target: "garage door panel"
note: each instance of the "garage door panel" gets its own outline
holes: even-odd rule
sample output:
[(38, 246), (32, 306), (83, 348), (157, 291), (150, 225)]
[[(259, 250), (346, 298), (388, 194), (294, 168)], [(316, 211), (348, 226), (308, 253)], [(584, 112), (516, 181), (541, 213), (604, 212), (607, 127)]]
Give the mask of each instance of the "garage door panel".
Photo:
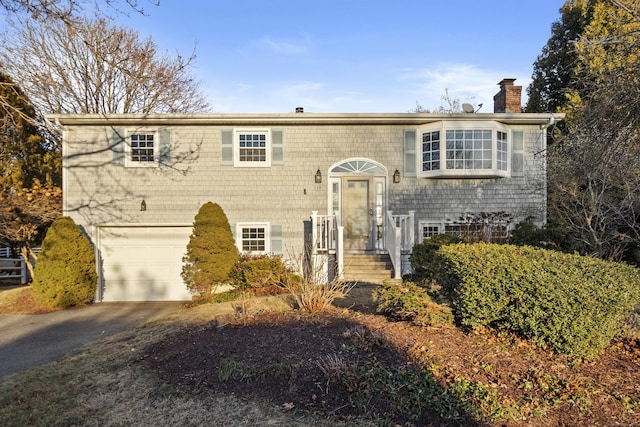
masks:
[(103, 260), (103, 301), (145, 301), (190, 300), (191, 296), (180, 275), (182, 266), (182, 257), (185, 252), (191, 231), (191, 227), (106, 227), (100, 229), (100, 248)]

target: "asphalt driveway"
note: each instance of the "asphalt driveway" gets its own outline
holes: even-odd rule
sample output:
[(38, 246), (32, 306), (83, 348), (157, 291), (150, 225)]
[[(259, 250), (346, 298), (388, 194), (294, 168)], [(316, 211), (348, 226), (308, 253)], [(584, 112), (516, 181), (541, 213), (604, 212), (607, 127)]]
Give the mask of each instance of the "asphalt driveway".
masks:
[(165, 315), (179, 309), (182, 303), (177, 302), (150, 302), (128, 303), (100, 303), (81, 308), (36, 315), (14, 315), (0, 314), (0, 379), (8, 375), (20, 372), (62, 358), (72, 350), (91, 342), (141, 324), (153, 318)]

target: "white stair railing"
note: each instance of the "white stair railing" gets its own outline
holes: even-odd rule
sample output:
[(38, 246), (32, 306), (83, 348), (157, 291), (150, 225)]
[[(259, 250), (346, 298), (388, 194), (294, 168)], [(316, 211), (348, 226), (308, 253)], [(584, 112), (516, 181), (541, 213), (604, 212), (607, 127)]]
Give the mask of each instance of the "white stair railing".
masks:
[(312, 211), (311, 220), (312, 236), (313, 248), (312, 253), (314, 257), (320, 254), (335, 254), (335, 273), (338, 279), (342, 279), (344, 271), (344, 247), (343, 243), (344, 229), (341, 224), (339, 215), (319, 215), (317, 211)]

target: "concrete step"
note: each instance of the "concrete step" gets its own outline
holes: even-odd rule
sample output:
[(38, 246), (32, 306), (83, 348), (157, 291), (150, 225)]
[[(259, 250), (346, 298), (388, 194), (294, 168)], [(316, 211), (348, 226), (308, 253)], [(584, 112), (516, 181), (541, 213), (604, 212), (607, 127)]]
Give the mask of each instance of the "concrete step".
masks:
[(386, 280), (391, 280), (393, 277), (393, 266), (388, 254), (344, 254), (344, 279), (348, 281), (352, 281), (360, 283), (381, 284)]

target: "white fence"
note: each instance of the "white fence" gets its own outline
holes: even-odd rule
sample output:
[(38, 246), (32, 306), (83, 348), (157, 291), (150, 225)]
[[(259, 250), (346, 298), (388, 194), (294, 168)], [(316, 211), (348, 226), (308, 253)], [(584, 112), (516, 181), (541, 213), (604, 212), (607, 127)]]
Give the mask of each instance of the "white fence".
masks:
[(28, 282), (27, 267), (22, 257), (12, 257), (13, 255), (10, 247), (0, 247), (0, 284), (4, 284), (1, 282), (16, 282), (19, 280), (20, 284), (25, 284)]

